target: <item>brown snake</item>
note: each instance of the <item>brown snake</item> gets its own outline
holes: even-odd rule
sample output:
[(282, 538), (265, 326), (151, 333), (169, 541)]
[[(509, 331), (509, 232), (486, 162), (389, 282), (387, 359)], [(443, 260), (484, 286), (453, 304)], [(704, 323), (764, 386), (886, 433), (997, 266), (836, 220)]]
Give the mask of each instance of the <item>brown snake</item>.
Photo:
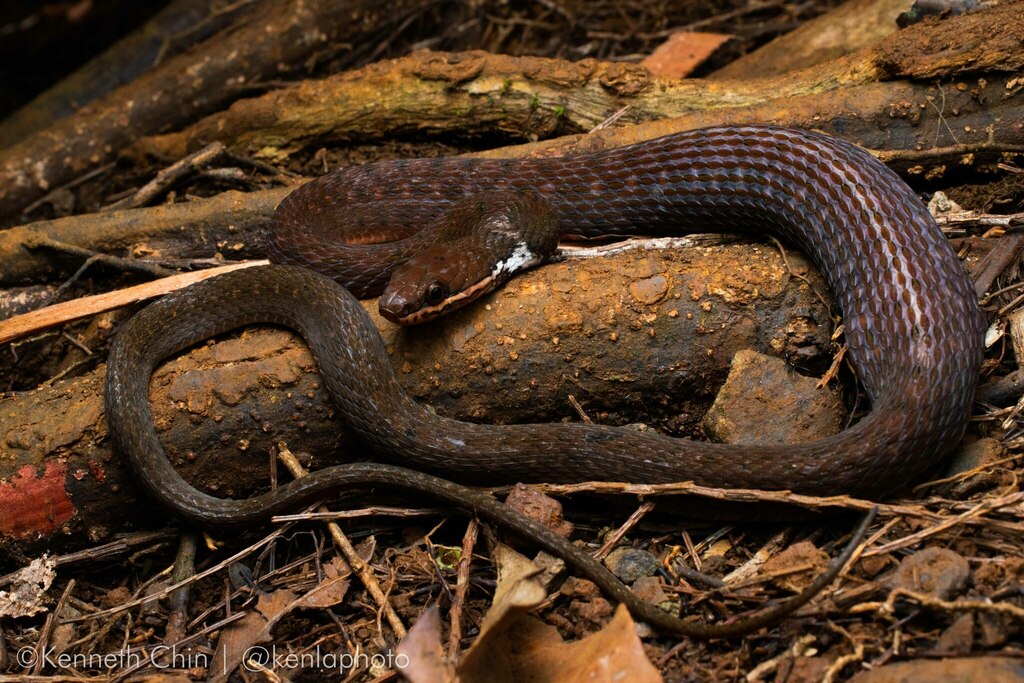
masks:
[[(189, 486), (169, 464), (154, 429), (148, 403), (148, 379), (159, 361), (201, 340), (246, 324), (273, 323), (297, 329), (309, 344), (330, 393), (349, 426), (382, 458), (471, 483), (618, 481), (655, 483), (691, 480), (709, 486), (796, 490), (808, 494), (882, 495), (920, 475), (956, 446), (965, 428), (982, 354), (983, 318), (969, 280), (938, 227), (910, 189), (881, 163), (854, 145), (809, 132), (754, 126), (694, 130), (614, 150), (552, 159), (492, 160), (457, 158), (394, 161), (343, 169), (308, 183), (287, 197), (275, 213), (271, 259), (299, 265), (246, 269), (208, 280), (153, 304), (134, 317), (118, 335), (109, 358), (106, 395), (107, 417), (116, 444), (149, 492), (179, 515), (204, 524), (237, 524), (261, 520), (344, 487), (384, 484), (425, 491), (494, 519), (569, 560), (641, 618), (672, 632), (709, 637), (734, 635), (775, 620), (811, 597), (803, 593), (747, 621), (713, 625), (681, 621), (635, 598), (604, 567), (546, 529), (508, 511), (490, 497), (417, 472), (391, 466), (358, 464), (324, 469), (265, 494), (239, 501), (213, 498)], [(849, 429), (827, 439), (790, 446), (752, 446), (703, 443), (593, 424), (479, 425), (443, 418), (411, 399), (399, 386), (378, 332), (353, 296), (309, 267), (343, 282), (360, 296), (379, 293), (419, 236), (386, 245), (368, 245), (383, 234), (405, 236), (425, 225), (444, 222), (447, 208), (493, 218), (492, 199), (461, 201), (481, 189), (500, 199), (511, 191), (524, 198), (528, 231), (552, 220), (531, 218), (535, 199), (563, 233), (585, 236), (676, 231), (712, 226), (775, 234), (805, 250), (821, 268), (843, 311), (849, 353), (872, 403), (871, 413)], [(457, 249), (435, 250), (385, 296), (396, 318), (438, 305), (436, 283), (449, 300), (487, 277), (498, 282), (532, 260), (539, 238), (529, 234), (510, 241), (484, 265), (466, 263), (473, 237)], [(496, 225), (502, 233), (510, 216), (497, 211)], [(385, 276), (362, 267), (384, 263)], [(356, 244), (341, 244), (343, 227)]]

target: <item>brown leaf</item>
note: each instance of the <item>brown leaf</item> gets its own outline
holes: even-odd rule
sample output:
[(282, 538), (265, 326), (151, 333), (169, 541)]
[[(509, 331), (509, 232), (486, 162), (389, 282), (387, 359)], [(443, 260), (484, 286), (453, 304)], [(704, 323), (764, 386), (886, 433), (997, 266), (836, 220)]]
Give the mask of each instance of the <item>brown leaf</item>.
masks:
[(494, 553), (498, 568), (498, 583), (493, 604), (485, 618), (479, 637), (463, 658), (457, 670), (461, 683), (517, 682), (522, 681), (546, 682), (585, 680), (597, 683), (617, 681), (660, 681), (661, 677), (645, 655), (633, 622), (627, 610), (621, 605), (610, 623), (599, 631), (580, 641), (564, 643), (556, 629), (525, 613), (545, 600), (545, 591), (536, 578), (540, 569), (526, 558), (505, 546), (499, 544)]
[(250, 611), (238, 620), (225, 627), (220, 637), (214, 657), (216, 670), (209, 680), (214, 683), (225, 680), (242, 662), (247, 653), (259, 658), (262, 651), (253, 649), (257, 644), (269, 641), (271, 631), (278, 621), (293, 610), (300, 608), (333, 606), (342, 600), (349, 585), (348, 580), (341, 578), (333, 578), (324, 581), (302, 596), (296, 596), (293, 592), (283, 589), (260, 595), (254, 611)]
[(45, 556), (36, 559), (16, 573), (11, 582), (10, 590), (0, 591), (0, 617), (18, 617), (31, 616), (47, 610), (47, 592), (55, 577), (56, 560)]
[(456, 680), (454, 671), (444, 660), (444, 653), (441, 643), (441, 624), (439, 611), (436, 605), (427, 609), (411, 628), (397, 648), (397, 656), (406, 660), (401, 668), (401, 673), (412, 683), (452, 683)]
[(567, 643), (562, 641), (557, 629), (531, 616), (524, 616), (503, 633), (489, 639), (479, 647), (477, 657), (459, 667), (460, 680), (464, 683), (514, 682), (541, 683), (567, 681), (587, 681), (591, 683), (611, 683), (622, 681), (641, 683), (661, 682), (662, 678), (646, 656), (636, 630), (635, 623), (624, 606), (620, 605), (613, 618), (604, 628), (582, 640)]
[(492, 605), (485, 616), (477, 640), (466, 653), (463, 662), (468, 663), (475, 657), (474, 652), (482, 643), (486, 643), (490, 633), (499, 633), (512, 624), (521, 616), (541, 603), (546, 598), (546, 591), (536, 578), (543, 570), (525, 557), (503, 544), (497, 544), (493, 553), (498, 569), (498, 578)]
[(331, 607), (340, 603), (344, 598), (350, 583), (341, 577), (324, 581), (301, 597), (287, 609), (306, 608), (322, 608)]

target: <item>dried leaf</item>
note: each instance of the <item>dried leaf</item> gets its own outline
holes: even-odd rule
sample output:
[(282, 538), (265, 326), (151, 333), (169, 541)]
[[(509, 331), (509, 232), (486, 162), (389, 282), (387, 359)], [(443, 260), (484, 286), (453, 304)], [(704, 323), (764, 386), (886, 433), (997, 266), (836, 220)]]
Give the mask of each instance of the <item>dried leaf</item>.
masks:
[(258, 658), (262, 652), (253, 646), (270, 641), (270, 632), (279, 620), (292, 611), (299, 608), (333, 606), (342, 600), (349, 585), (348, 580), (341, 578), (333, 578), (324, 581), (302, 596), (296, 596), (293, 592), (283, 589), (260, 595), (254, 611), (247, 612), (243, 617), (227, 626), (221, 634), (214, 657), (218, 670), (209, 680), (213, 682), (224, 681), (242, 663), (244, 656), (251, 655)]
[(626, 609), (621, 605), (611, 622), (601, 630), (580, 641), (565, 644), (556, 629), (525, 613), (545, 600), (546, 591), (536, 578), (542, 571), (534, 563), (506, 546), (500, 545), (493, 551), (498, 568), (498, 581), (493, 604), (485, 617), (479, 637), (463, 658), (457, 670), (461, 683), (587, 680), (598, 683), (605, 681), (661, 681), (660, 674), (646, 658), (633, 621)]
[(636, 630), (636, 625), (625, 606), (620, 605), (611, 621), (599, 631), (579, 641), (565, 643), (555, 628), (531, 616), (524, 616), (503, 633), (491, 638), (478, 648), (476, 658), (459, 667), (460, 680), (464, 683), (514, 682), (541, 683), (568, 681), (587, 681), (591, 683), (616, 683), (620, 681), (651, 683), (663, 681), (660, 674), (647, 658)]
[(498, 578), (492, 605), (484, 619), (478, 639), (466, 654), (465, 661), (471, 660), (475, 648), (482, 642), (486, 642), (489, 633), (499, 633), (510, 625), (519, 617), (540, 604), (546, 598), (546, 590), (535, 578), (544, 571), (527, 558), (505, 545), (498, 543), (493, 553), (498, 570)]
[(324, 581), (297, 600), (294, 605), (290, 606), (289, 610), (300, 608), (326, 608), (339, 604), (344, 598), (350, 583), (341, 577)]
[(0, 591), (0, 617), (19, 617), (30, 616), (47, 610), (46, 593), (55, 578), (56, 561), (52, 558), (44, 556), (36, 559), (16, 573), (11, 580), (11, 588), (7, 591)]
[(424, 612), (412, 627), (397, 648), (397, 657), (406, 659), (401, 669), (401, 674), (412, 683), (453, 683), (456, 679), (453, 670), (444, 660), (444, 653), (441, 643), (442, 636), (440, 615), (437, 606), (432, 606)]

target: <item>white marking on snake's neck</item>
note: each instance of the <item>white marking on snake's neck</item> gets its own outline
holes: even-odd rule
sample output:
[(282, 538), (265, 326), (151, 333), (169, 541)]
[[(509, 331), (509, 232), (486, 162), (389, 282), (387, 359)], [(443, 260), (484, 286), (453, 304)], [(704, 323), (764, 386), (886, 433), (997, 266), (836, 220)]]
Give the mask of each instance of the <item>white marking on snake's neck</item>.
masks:
[(504, 260), (496, 262), (491, 274), (492, 278), (496, 278), (500, 275), (507, 274), (511, 274), (523, 269), (540, 263), (541, 259), (530, 250), (526, 243), (519, 243), (515, 247), (510, 255)]

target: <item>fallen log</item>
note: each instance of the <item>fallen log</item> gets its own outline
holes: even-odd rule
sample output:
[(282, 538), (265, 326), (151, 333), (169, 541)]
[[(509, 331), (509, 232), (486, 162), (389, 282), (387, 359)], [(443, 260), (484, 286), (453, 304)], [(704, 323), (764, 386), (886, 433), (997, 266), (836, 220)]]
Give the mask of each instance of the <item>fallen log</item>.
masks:
[(44, 243), (61, 243), (101, 253), (180, 259), (200, 257), (207, 258), (220, 254), (234, 259), (264, 257), (265, 249), (262, 234), (275, 207), (292, 188), (287, 187), (249, 193), (228, 191), (209, 199), (138, 209), (129, 209), (72, 216), (0, 230), (0, 285), (12, 285), (46, 281), (65, 267), (82, 261), (37, 245)]
[[(207, 0), (176, 0), (157, 13), (143, 25), (52, 87), (0, 122), (0, 149), (17, 143), (110, 91), (129, 82), (149, 69), (160, 60), (189, 47), (190, 41), (177, 39), (182, 35), (198, 40), (201, 36), (194, 29), (201, 23), (217, 25), (215, 21), (210, 21), (213, 8)], [(221, 12), (219, 18), (231, 18), (233, 13)]]
[(731, 80), (768, 77), (810, 67), (851, 53), (868, 46), (898, 31), (897, 18), (907, 7), (907, 0), (848, 0), (830, 11), (806, 22), (755, 50), (733, 61), (709, 75), (711, 80)]
[(1024, 35), (1024, 13), (1014, 4), (938, 22), (916, 25), (852, 54), (791, 74), (743, 81), (657, 80), (641, 67), (618, 63), (503, 56), (479, 52), (455, 53), (422, 52), (241, 101), (181, 131), (142, 140), (138, 149), (176, 159), (216, 139), (237, 152), (279, 159), (311, 145), (381, 139), (407, 134), (469, 137), (500, 132), (518, 139), (546, 137), (556, 132), (590, 131), (615, 112), (628, 108), (617, 121), (642, 125), (605, 129), (583, 137), (567, 137), (495, 152), (502, 156), (592, 149), (626, 144), (679, 131), (717, 124), (767, 123), (823, 130), (873, 150), (916, 151), (966, 144), (1000, 153), (1008, 146), (1024, 146), (1024, 98), (1016, 74), (1024, 65), (1019, 36)]
[[(675, 250), (629, 250), (609, 256), (554, 264), (524, 275), (483, 301), (435, 325), (406, 330), (378, 320), (402, 385), (415, 397), (445, 415), (484, 422), (556, 421), (576, 417), (569, 394), (597, 421), (619, 423), (646, 421), (686, 435), (699, 434), (701, 415), (738, 349), (752, 348), (790, 358), (801, 368), (827, 368), (833, 320), (821, 293), (827, 288), (816, 271), (797, 255), (787, 254), (788, 266), (773, 247), (740, 244), (722, 247)], [(346, 435), (304, 345), (288, 332), (263, 328), (196, 349), (163, 365), (152, 382), (151, 403), (163, 443), (183, 475), (203, 490), (223, 496), (246, 496), (265, 482), (269, 448), (283, 439), (293, 451), (312, 452), (315, 467), (368, 455)], [(112, 453), (103, 416), (103, 370), (0, 400), (0, 548), (12, 556), (38, 548), (67, 549), (101, 541), (116, 532), (151, 525), (163, 519), (147, 496), (139, 495), (122, 461)]]
[(0, 151), (0, 218), (10, 218), (44, 193), (113, 158), (118, 151), (134, 143), (140, 135), (178, 127), (239, 97), (238, 86), (277, 74), (284, 67), (303, 63), (315, 50), (332, 43), (359, 42), (414, 2), (405, 0), (384, 7), (370, 1), (340, 2), (333, 0), (289, 0), (285, 2), (263, 2), (225, 35), (216, 35), (189, 52), (173, 57), (147, 73), (17, 144)]

